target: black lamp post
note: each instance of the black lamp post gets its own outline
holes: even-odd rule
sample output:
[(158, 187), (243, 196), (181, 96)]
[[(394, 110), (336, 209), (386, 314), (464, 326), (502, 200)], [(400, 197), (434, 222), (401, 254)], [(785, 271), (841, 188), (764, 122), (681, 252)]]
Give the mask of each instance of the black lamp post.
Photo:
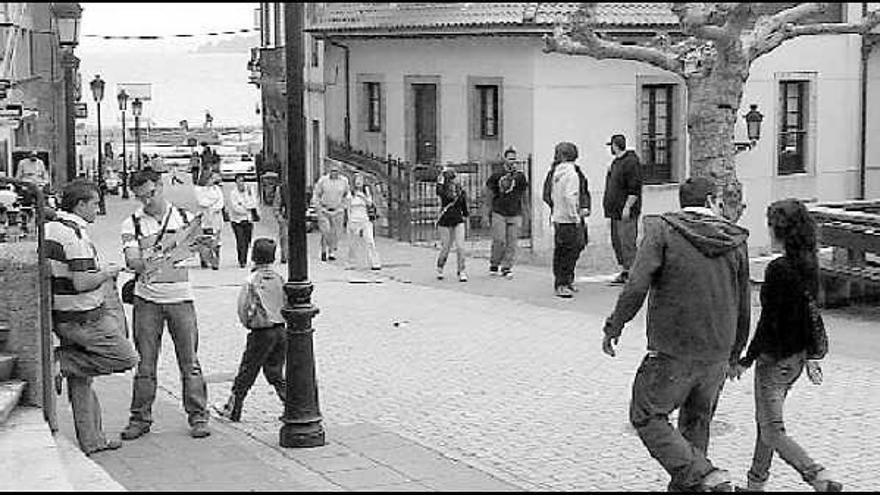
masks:
[(123, 89), (117, 94), (117, 98), (120, 110), (122, 114), (122, 144), (123, 166), (122, 180), (123, 184), (122, 193), (122, 198), (126, 199), (129, 198), (128, 185), (127, 151), (126, 150), (126, 133), (125, 122), (126, 124), (125, 113), (127, 108), (128, 96), (127, 92)]
[(303, 3), (286, 3), (284, 7), (286, 74), (287, 88), (287, 131), (288, 135), (287, 184), (288, 243), (290, 256), (288, 268), (288, 280), (284, 287), (287, 299), (282, 312), (287, 322), (286, 397), (279, 444), (283, 447), (313, 447), (325, 445), (325, 438), (319, 406), (314, 353), (312, 320), (319, 310), (311, 301), (313, 286), (308, 278), (308, 267), (306, 233), (306, 156), (304, 104)]
[(135, 133), (136, 145), (137, 165), (137, 169), (141, 170), (142, 161), (140, 143), (140, 133), (139, 120), (142, 113), (143, 105), (142, 100), (136, 97), (132, 103), (132, 113), (135, 119)]
[(105, 83), (98, 74), (90, 83), (90, 87), (97, 107), (97, 117), (98, 135), (97, 140), (98, 155), (97, 153), (98, 164), (99, 214), (106, 215), (106, 209), (104, 197), (106, 187), (105, 183), (103, 157), (102, 154), (101, 116), (101, 103), (104, 93)]
[(65, 100), (66, 156), (66, 180), (71, 182), (76, 176), (76, 167), (74, 103), (75, 99), (74, 81), (79, 64), (79, 59), (73, 54), (73, 50), (78, 44), (82, 9), (78, 3), (59, 3), (51, 3), (51, 11), (57, 21), (57, 28), (59, 39), (59, 45), (64, 49), (62, 54), (61, 63), (64, 70), (63, 76)]

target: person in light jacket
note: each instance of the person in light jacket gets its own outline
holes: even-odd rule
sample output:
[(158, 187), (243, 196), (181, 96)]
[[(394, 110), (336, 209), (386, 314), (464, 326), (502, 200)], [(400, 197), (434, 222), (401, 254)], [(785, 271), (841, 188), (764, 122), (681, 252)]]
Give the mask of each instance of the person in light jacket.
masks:
[(251, 210), (256, 209), (258, 205), (253, 190), (246, 185), (244, 174), (238, 174), (235, 179), (235, 188), (230, 192), (228, 204), (229, 219), (235, 236), (238, 262), (241, 269), (246, 267), (253, 229), (253, 218)]
[(381, 270), (381, 262), (376, 247), (374, 235), (374, 226), (368, 215), (368, 207), (374, 205), (373, 198), (369, 188), (365, 183), (363, 175), (357, 173), (353, 176), (351, 189), (347, 206), (349, 243), (348, 260), (350, 267), (354, 268), (359, 264), (355, 253), (361, 248), (366, 251), (366, 261), (372, 270)]
[(578, 157), (577, 146), (569, 142), (560, 142), (555, 148), (551, 195), (552, 199), (551, 221), (554, 227), (554, 242), (553, 265), (555, 295), (564, 298), (571, 298), (573, 294), (574, 271), (579, 256), (585, 245), (583, 215), (589, 215), (589, 209), (582, 210), (580, 203), (581, 181), (574, 162)]
[(213, 270), (219, 270), (221, 241), (220, 236), (223, 223), (222, 210), (225, 202), (221, 186), (222, 178), (219, 172), (211, 175), (205, 185), (195, 185), (194, 191), (197, 204), (203, 216), (202, 225), (203, 233), (212, 237), (212, 241), (199, 247), (202, 268), (206, 268), (209, 264)]

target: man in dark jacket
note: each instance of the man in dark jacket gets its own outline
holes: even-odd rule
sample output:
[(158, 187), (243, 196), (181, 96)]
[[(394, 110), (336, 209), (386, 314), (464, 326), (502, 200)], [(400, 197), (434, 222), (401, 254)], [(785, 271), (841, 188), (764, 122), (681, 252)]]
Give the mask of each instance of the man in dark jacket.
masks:
[(527, 177), (517, 169), (517, 151), (511, 146), (504, 153), (504, 169), (491, 175), (486, 183), (491, 211), (492, 242), (489, 271), (491, 275), (497, 275), (500, 267), (502, 276), (511, 278), (513, 265), (516, 255), (518, 239), (523, 219), (523, 199), (528, 186)]
[(612, 136), (608, 144), (611, 148), (611, 152), (615, 157), (611, 164), (607, 173), (603, 203), (605, 217), (611, 219), (611, 236), (612, 244), (618, 264), (622, 266), (622, 271), (612, 282), (618, 284), (625, 283), (636, 253), (636, 243), (638, 232), (638, 222), (641, 209), (641, 196), (642, 184), (641, 167), (638, 156), (631, 150), (626, 150), (626, 138), (618, 134)]
[[(636, 315), (650, 289), (647, 316), (647, 353), (634, 379), (629, 420), (651, 454), (671, 476), (670, 490), (730, 491), (730, 478), (726, 471), (715, 468), (706, 457), (709, 438), (709, 427), (725, 377), (738, 358), (748, 338), (750, 313), (749, 271), (747, 245), (748, 231), (722, 218), (714, 183), (706, 178), (690, 178), (679, 187), (681, 211), (647, 216), (644, 223), (645, 234), (636, 255), (631, 274), (620, 295), (613, 313), (605, 322), (603, 351), (611, 357), (624, 325)], [(679, 408), (678, 430), (672, 429), (667, 415)]]

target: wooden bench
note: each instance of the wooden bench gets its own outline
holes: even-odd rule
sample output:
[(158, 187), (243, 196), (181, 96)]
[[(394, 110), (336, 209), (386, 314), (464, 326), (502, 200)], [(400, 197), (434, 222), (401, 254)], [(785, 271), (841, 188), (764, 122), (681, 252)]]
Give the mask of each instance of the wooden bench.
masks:
[(819, 245), (833, 248), (831, 256), (820, 256), (820, 283), (819, 304), (823, 306), (836, 306), (859, 302), (880, 300), (880, 199), (869, 201), (851, 201), (810, 205), (809, 210), (817, 225)]

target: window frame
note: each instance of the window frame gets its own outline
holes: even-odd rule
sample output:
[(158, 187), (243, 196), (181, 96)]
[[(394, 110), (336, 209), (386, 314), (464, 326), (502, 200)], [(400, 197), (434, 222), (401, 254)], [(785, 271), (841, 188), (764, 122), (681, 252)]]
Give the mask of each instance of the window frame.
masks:
[[(478, 126), (479, 138), (483, 140), (495, 140), (499, 139), (500, 133), (499, 118), (500, 88), (499, 84), (476, 84), (475, 87), (477, 95), (478, 105)], [(491, 112), (489, 112), (489, 103), (490, 99), (492, 105)], [(491, 98), (486, 97), (491, 94)]]
[[(814, 175), (816, 170), (817, 118), (818, 72), (778, 72), (774, 74), (776, 97), (775, 114), (773, 120), (773, 164), (770, 172), (771, 176), (776, 178), (799, 177)], [(784, 114), (788, 104), (785, 100), (784, 85), (790, 83), (802, 83), (804, 90), (800, 103), (802, 111), (800, 117), (800, 141), (802, 159), (801, 168), (796, 170), (783, 169), (783, 159), (782, 154), (783, 146), (782, 135), (788, 133)]]
[[(675, 100), (676, 84), (669, 82), (647, 82), (639, 86), (639, 107), (638, 140), (642, 169), (643, 183), (652, 185), (669, 183), (675, 181), (674, 165), (676, 158), (675, 147), (679, 138), (676, 134), (676, 118)], [(659, 105), (664, 103), (657, 103), (657, 97), (661, 92), (665, 92), (665, 124), (666, 130), (663, 136), (657, 133), (658, 115)], [(665, 140), (665, 148), (663, 152), (665, 164), (655, 162), (657, 154), (657, 143)]]
[[(786, 79), (779, 82), (780, 102), (779, 120), (776, 138), (777, 167), (776, 174), (782, 176), (803, 173), (807, 173), (807, 158), (808, 116), (809, 81), (800, 80), (790, 80)], [(791, 114), (795, 116), (796, 124), (789, 124)], [(795, 152), (789, 156), (787, 152), (792, 146), (792, 140)], [(797, 157), (800, 163), (795, 163), (793, 157)], [(789, 107), (793, 100), (795, 108)], [(793, 99), (793, 89), (796, 94)]]

